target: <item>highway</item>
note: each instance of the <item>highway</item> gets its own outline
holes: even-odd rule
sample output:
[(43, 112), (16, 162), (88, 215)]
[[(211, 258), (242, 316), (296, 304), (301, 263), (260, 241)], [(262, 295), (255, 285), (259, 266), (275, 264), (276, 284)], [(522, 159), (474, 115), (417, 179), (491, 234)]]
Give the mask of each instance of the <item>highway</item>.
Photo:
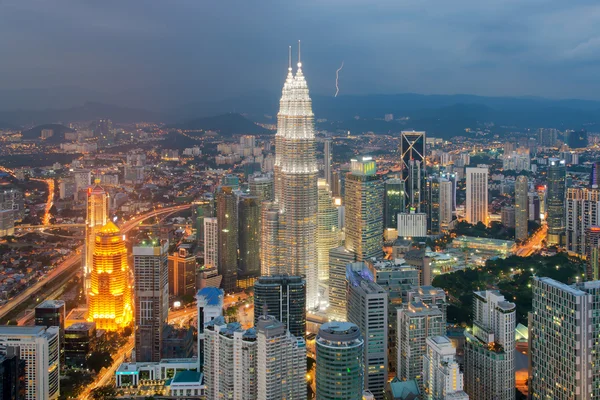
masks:
[(523, 257), (527, 257), (533, 254), (537, 251), (542, 248), (542, 242), (546, 239), (548, 227), (545, 223), (541, 228), (536, 231), (532, 236), (528, 238), (526, 242), (520, 245), (517, 249), (515, 253), (518, 256)]
[[(81, 252), (84, 246), (80, 246), (74, 253), (63, 261), (44, 278), (39, 281), (14, 297), (6, 303), (0, 309), (0, 318), (3, 318), (17, 306), (36, 294), (44, 285), (48, 284), (61, 275), (67, 270), (77, 263), (81, 262)], [(127, 233), (146, 219), (160, 215), (168, 215), (189, 208), (189, 204), (176, 206), (167, 207), (151, 211), (136, 217), (126, 222), (120, 227), (123, 234)], [(77, 272), (75, 268), (73, 275)]]

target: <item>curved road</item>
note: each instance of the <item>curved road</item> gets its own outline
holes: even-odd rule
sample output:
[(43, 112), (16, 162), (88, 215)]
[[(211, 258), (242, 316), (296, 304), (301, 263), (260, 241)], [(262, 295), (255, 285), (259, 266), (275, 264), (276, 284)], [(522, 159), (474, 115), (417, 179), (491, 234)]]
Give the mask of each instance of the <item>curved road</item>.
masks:
[[(83, 245), (75, 250), (75, 254), (71, 255), (62, 262), (44, 278), (17, 295), (0, 307), (0, 318), (3, 318), (17, 306), (31, 297), (45, 285), (51, 282), (67, 270), (77, 263), (81, 261), (81, 252)], [(120, 228), (124, 234), (128, 232), (147, 219), (155, 216), (174, 213), (190, 207), (190, 205), (175, 206), (167, 207), (151, 211), (136, 217), (124, 223)]]

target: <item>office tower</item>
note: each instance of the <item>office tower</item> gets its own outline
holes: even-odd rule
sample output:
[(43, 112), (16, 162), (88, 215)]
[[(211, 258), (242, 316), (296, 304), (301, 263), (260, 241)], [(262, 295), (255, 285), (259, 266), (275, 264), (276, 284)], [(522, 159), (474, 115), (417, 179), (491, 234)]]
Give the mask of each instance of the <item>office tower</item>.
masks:
[(239, 234), (238, 279), (254, 278), (260, 276), (261, 272), (260, 267), (260, 256), (259, 252), (260, 246), (260, 228), (261, 216), (260, 201), (258, 197), (242, 195), (239, 199), (238, 208), (238, 217), (239, 223), (238, 230)]
[(25, 387), (24, 383), (25, 379), (25, 362), (19, 358), (20, 349), (17, 347), (13, 347), (7, 346), (0, 355), (0, 400), (23, 400), (25, 397)]
[(87, 361), (88, 357), (95, 348), (96, 340), (96, 324), (92, 322), (79, 322), (68, 326), (65, 330), (64, 353), (65, 365), (70, 368), (79, 369), (87, 368)]
[(559, 245), (563, 243), (563, 238), (565, 234), (565, 198), (566, 176), (566, 168), (564, 160), (550, 159), (547, 174), (547, 220), (548, 230), (547, 241), (549, 245)]
[(283, 230), (280, 230), (280, 218), (279, 207), (276, 203), (270, 202), (263, 202), (261, 206), (261, 229), (260, 246), (261, 274), (265, 276), (282, 274), (288, 270), (284, 268), (283, 261), (280, 256), (280, 252), (283, 250), (280, 245), (283, 239)]
[[(54, 326), (59, 328), (59, 338), (61, 351), (64, 347), (65, 327), (66, 308), (64, 300), (46, 300), (35, 307), (34, 316), (35, 325), (38, 326), (50, 327)], [(61, 361), (64, 362), (64, 357), (61, 353)]]
[(405, 207), (404, 206), (405, 197), (404, 188), (404, 182), (402, 179), (394, 178), (385, 181), (384, 210), (384, 222), (385, 220), (384, 228), (397, 229), (397, 217), (398, 213), (404, 212)]
[(324, 178), (326, 183), (331, 187), (332, 183), (332, 143), (331, 139), (325, 139), (324, 144)]
[(591, 226), (586, 229), (585, 238), (585, 247), (586, 269), (586, 281), (593, 281), (600, 280), (600, 226)]
[(207, 267), (218, 267), (218, 260), (219, 244), (218, 246), (219, 232), (217, 218), (215, 217), (208, 217), (203, 220), (204, 228), (204, 265)]
[(200, 371), (202, 371), (204, 366), (204, 357), (205, 341), (206, 339), (204, 331), (206, 324), (215, 319), (223, 316), (223, 305), (224, 293), (221, 289), (212, 287), (207, 287), (198, 291), (196, 298), (197, 302), (198, 334), (198, 356)]
[(416, 285), (405, 291), (405, 300), (407, 303), (420, 302), (430, 307), (437, 307), (442, 311), (442, 315), (444, 319), (444, 324), (446, 323), (447, 311), (448, 302), (447, 304), (446, 294), (443, 289), (434, 287), (429, 285), (422, 285), (420, 286)]
[(521, 175), (517, 177), (515, 184), (515, 240), (525, 240), (528, 236), (528, 181), (526, 176)]
[(345, 321), (347, 316), (346, 299), (346, 265), (357, 260), (356, 254), (348, 250), (343, 246), (341, 246), (330, 250), (329, 289), (329, 306), (327, 314), (330, 320)]
[(557, 129), (540, 128), (538, 131), (538, 141), (541, 146), (548, 146), (550, 147), (555, 146), (558, 139), (558, 133)]
[(276, 275), (274, 276), (264, 276), (260, 277), (255, 281), (254, 288), (254, 324), (257, 326), (260, 315), (264, 314), (265, 306), (267, 315), (274, 316), (276, 319), (284, 324), (291, 334), (297, 337), (304, 337), (306, 330), (306, 281), (302, 277), (283, 275)]
[(264, 174), (256, 173), (249, 176), (248, 180), (249, 194), (258, 198), (261, 203), (265, 201), (274, 201), (274, 179), (272, 173), (266, 173)]
[(440, 228), (442, 232), (447, 232), (452, 221), (453, 203), (453, 185), (451, 181), (444, 178), (440, 178), (439, 211), (439, 216)]
[(590, 179), (589, 186), (592, 187), (597, 186), (595, 187), (600, 187), (600, 162), (598, 161), (597, 161), (592, 164), (592, 169), (590, 175)]
[(60, 382), (59, 378), (60, 368), (60, 362), (59, 327), (25, 326), (0, 326), (0, 348), (10, 347), (18, 348), (19, 358), (25, 362), (25, 400), (58, 399), (60, 392)]
[(80, 197), (80, 193), (85, 190), (86, 192), (91, 184), (91, 170), (86, 169), (77, 168), (73, 170), (73, 175), (75, 183), (76, 195), (77, 200), (80, 201), (84, 200), (84, 198)]
[(307, 370), (306, 353), (306, 344), (303, 338), (292, 335), (281, 322), (271, 316), (260, 316), (256, 325), (257, 349), (257, 400), (273, 400), (290, 399), (305, 400), (307, 396), (307, 387), (305, 378)]
[(213, 217), (214, 213), (214, 200), (211, 193), (205, 193), (195, 206), (193, 210), (195, 219), (195, 228), (196, 234), (197, 244), (203, 248), (205, 239), (204, 226), (204, 219), (207, 218)]
[(85, 241), (83, 261), (83, 273), (84, 293), (86, 296), (90, 286), (90, 276), (93, 263), (93, 258), (96, 234), (99, 229), (107, 223), (108, 219), (109, 204), (108, 195), (97, 183), (94, 187), (89, 187), (87, 194), (87, 209), (85, 229)]
[(204, 371), (207, 400), (229, 399), (252, 400), (257, 399), (257, 339), (255, 330), (251, 329), (244, 331), (238, 322), (227, 324), (223, 317), (217, 317), (205, 325), (204, 332), (205, 336)]
[[(295, 76), (292, 74), (291, 57), (288, 73), (282, 92), (278, 117), (278, 127), (275, 140), (276, 148), (276, 157), (274, 169), (275, 185), (275, 201), (279, 207), (279, 233), (281, 240), (276, 241), (279, 251), (263, 247), (262, 250), (272, 254), (278, 253), (287, 255), (285, 261), (282, 265), (285, 273), (296, 276), (305, 276), (307, 285), (307, 307), (313, 309), (319, 307), (318, 294), (318, 276), (316, 236), (317, 226), (318, 191), (317, 186), (318, 171), (316, 153), (314, 118), (310, 96), (300, 60)], [(272, 265), (266, 265), (266, 270), (272, 269)]]
[(515, 228), (516, 226), (516, 214), (515, 207), (509, 206), (505, 206), (501, 208), (501, 224), (508, 228)]
[(129, 325), (132, 321), (133, 315), (131, 294), (130, 275), (127, 257), (127, 251), (124, 239), (119, 228), (109, 220), (96, 234), (93, 262), (91, 273), (91, 286), (88, 295), (88, 322), (95, 322), (97, 329), (102, 329), (110, 331), (116, 331)]
[(340, 197), (342, 196), (341, 183), (340, 172), (336, 171), (332, 171), (331, 187), (332, 193), (334, 197)]
[(218, 239), (219, 250), (218, 251), (218, 266), (219, 274), (223, 276), (222, 287), (226, 293), (233, 292), (237, 285), (237, 266), (238, 236), (238, 224), (237, 199), (231, 186), (221, 186), (218, 190), (216, 195), (217, 213), (217, 220), (219, 232)]
[(423, 358), (425, 354), (427, 336), (441, 336), (446, 334), (446, 327), (445, 325), (446, 317), (441, 309), (434, 305), (429, 305), (419, 301), (415, 301), (406, 304), (403, 308), (398, 308), (397, 327), (397, 375), (400, 379), (407, 380), (417, 380), (421, 389), (423, 385)]
[(333, 321), (322, 325), (316, 338), (316, 398), (320, 400), (361, 400), (364, 387), (364, 342), (359, 328), (354, 324), (347, 322), (339, 322)]
[(159, 362), (161, 359), (163, 332), (168, 320), (169, 297), (168, 282), (168, 242), (150, 238), (140, 242), (133, 246), (134, 281), (135, 317), (135, 342), (136, 362)]
[(437, 176), (431, 176), (426, 178), (425, 187), (425, 192), (424, 211), (427, 215), (427, 233), (433, 235), (437, 235), (441, 233), (440, 202), (441, 179)]
[(424, 399), (431, 400), (468, 400), (469, 396), (463, 391), (463, 375), (456, 360), (456, 349), (451, 342), (446, 336), (434, 336), (426, 339), (427, 348), (424, 357), (423, 369), (424, 393)]
[(568, 188), (566, 192), (566, 200), (563, 208), (565, 209), (566, 249), (570, 252), (575, 253), (581, 256), (586, 256), (586, 251), (585, 245), (586, 241), (586, 231), (589, 227), (600, 225), (600, 188)]
[(423, 238), (427, 236), (427, 229), (428, 217), (426, 213), (399, 213), (397, 219), (398, 217), (398, 224), (397, 228), (398, 232), (398, 237), (403, 238)]
[(516, 319), (515, 304), (507, 301), (498, 291), (482, 291), (474, 292), (473, 313), (473, 326), (472, 333), (466, 330), (465, 357), (465, 389), (471, 400), (481, 400), (493, 398), (499, 400), (514, 400), (515, 396), (515, 333)]
[(329, 281), (329, 251), (334, 248), (340, 245), (340, 232), (338, 226), (338, 211), (334, 204), (328, 185), (323, 178), (318, 180), (318, 195), (317, 232), (316, 240), (317, 242), (317, 253), (318, 275), (319, 281)]
[(503, 160), (503, 170), (507, 171), (512, 170), (519, 172), (524, 171), (522, 170), (528, 171), (531, 169), (530, 152), (528, 148), (520, 147), (510, 153), (505, 153)]
[(194, 296), (196, 289), (196, 277), (197, 263), (195, 253), (195, 243), (180, 243), (175, 249), (173, 253), (168, 255), (168, 291), (170, 296), (178, 297), (187, 296)]
[(369, 271), (367, 263), (362, 262), (347, 264), (347, 321), (359, 326), (364, 342), (364, 388), (369, 390), (378, 400), (383, 400), (384, 388), (388, 375), (388, 294), (382, 287), (372, 281), (372, 277), (364, 273)]
[(537, 192), (528, 192), (528, 220), (532, 221), (536, 221), (541, 222), (541, 215), (540, 200)]
[(466, 170), (466, 193), (465, 214), (465, 218), (467, 222), (474, 225), (480, 222), (487, 226), (489, 222), (488, 211), (488, 168), (474, 167), (468, 167)]
[(588, 142), (587, 139), (587, 131), (584, 129), (582, 129), (577, 131), (573, 131), (573, 130), (565, 132), (566, 140), (565, 140), (568, 145), (570, 149), (579, 149), (586, 148)]
[(373, 257), (380, 257), (384, 254), (382, 249), (383, 229), (383, 211), (384, 183), (381, 176), (376, 174), (377, 170), (375, 161), (370, 157), (364, 156), (358, 159), (351, 159), (351, 170), (346, 176), (345, 202), (346, 208), (346, 226), (345, 245), (348, 250), (356, 254), (359, 261)]
[(426, 148), (426, 133), (423, 131), (402, 131), (400, 140), (401, 168), (401, 178), (405, 183), (404, 189), (406, 197), (405, 206), (405, 211), (413, 210), (417, 212), (421, 212), (420, 208), (422, 199), (421, 186), (421, 179), (425, 176)]
[(529, 335), (530, 345), (530, 363), (529, 390), (533, 395), (533, 399), (553, 399), (557, 400), (578, 399), (594, 399), (600, 397), (600, 390), (595, 383), (600, 377), (598, 362), (598, 343), (597, 338), (600, 332), (596, 317), (599, 307), (600, 281), (587, 282), (569, 286), (549, 278), (534, 277), (532, 311), (530, 315)]

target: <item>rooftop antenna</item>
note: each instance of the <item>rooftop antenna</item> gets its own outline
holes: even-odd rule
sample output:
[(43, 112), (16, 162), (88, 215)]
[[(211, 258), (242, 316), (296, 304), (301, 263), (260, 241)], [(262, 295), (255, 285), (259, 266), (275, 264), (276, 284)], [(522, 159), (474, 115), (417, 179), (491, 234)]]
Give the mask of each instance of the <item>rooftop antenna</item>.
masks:
[(300, 68), (302, 67), (301, 58), (301, 42), (302, 41), (298, 40), (298, 67)]
[(292, 72), (292, 46), (289, 46), (288, 51), (288, 71)]

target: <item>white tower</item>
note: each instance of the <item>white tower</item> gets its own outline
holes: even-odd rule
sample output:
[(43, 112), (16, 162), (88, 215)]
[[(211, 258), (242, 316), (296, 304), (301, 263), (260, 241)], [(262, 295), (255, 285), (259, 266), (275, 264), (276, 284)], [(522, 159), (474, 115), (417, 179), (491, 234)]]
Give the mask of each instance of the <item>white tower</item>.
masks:
[(474, 225), (481, 222), (487, 226), (489, 221), (488, 212), (488, 168), (476, 167), (470, 168), (466, 168), (466, 194), (465, 217), (467, 222)]

